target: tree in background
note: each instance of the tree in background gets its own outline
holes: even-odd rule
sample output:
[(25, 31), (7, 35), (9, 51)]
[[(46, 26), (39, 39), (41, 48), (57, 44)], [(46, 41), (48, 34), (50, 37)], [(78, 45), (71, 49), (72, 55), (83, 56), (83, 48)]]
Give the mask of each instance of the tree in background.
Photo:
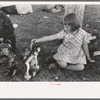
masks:
[(84, 16), (84, 11), (85, 7), (84, 3), (83, 5), (78, 4), (80, 5), (75, 4), (77, 5), (73, 4), (75, 5), (72, 4), (70, 5), (65, 5), (65, 15), (69, 14), (70, 13), (74, 13), (79, 17), (81, 26), (82, 27), (83, 20)]

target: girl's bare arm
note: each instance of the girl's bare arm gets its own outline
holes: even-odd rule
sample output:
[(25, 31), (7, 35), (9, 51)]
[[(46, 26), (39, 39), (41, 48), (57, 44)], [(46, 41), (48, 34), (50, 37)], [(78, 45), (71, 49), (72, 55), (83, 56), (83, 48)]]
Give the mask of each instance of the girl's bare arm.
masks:
[(55, 34), (53, 35), (47, 36), (37, 39), (37, 42), (41, 42), (50, 41), (57, 39), (57, 35)]
[[(55, 35), (45, 36), (41, 38), (37, 39), (36, 38), (36, 42), (40, 42), (51, 41), (57, 39), (57, 34), (53, 34)], [(33, 38), (32, 42), (34, 40)]]
[(53, 34), (55, 35), (45, 36), (44, 37), (37, 39), (32, 39), (31, 42), (30, 46), (30, 50), (32, 50), (33, 41), (36, 40), (34, 41), (38, 43), (39, 42), (51, 41), (57, 39), (57, 34)]
[(86, 43), (85, 42), (82, 46), (83, 49), (87, 58), (90, 62), (96, 62), (93, 60), (91, 60), (89, 52), (88, 44)]

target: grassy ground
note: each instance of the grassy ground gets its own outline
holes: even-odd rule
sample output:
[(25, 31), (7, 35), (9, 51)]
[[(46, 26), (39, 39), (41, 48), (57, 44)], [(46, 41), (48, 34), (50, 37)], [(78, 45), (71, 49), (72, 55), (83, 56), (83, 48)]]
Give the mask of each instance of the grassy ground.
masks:
[[(41, 51), (39, 55), (39, 62), (41, 66), (41, 71), (33, 78), (29, 81), (43, 81), (41, 82), (48, 81), (70, 81), (99, 81), (100, 79), (100, 56), (94, 57), (92, 55), (93, 51), (100, 50), (100, 11), (100, 6), (94, 5), (86, 5), (85, 12), (84, 16), (83, 27), (86, 31), (91, 32), (91, 34), (96, 36), (98, 37), (95, 42), (96, 43), (89, 44), (90, 49), (91, 57), (96, 60), (96, 63), (92, 63), (92, 64), (88, 62), (88, 63), (85, 68), (82, 72), (75, 72), (61, 69), (57, 69), (49, 70), (47, 65), (46, 67), (44, 58), (53, 53), (62, 41), (58, 42), (60, 41), (57, 40), (49, 42), (41, 43)], [(33, 39), (48, 35), (54, 34), (58, 32), (63, 29), (62, 18), (62, 14), (63, 16), (64, 12), (56, 13), (51, 13), (43, 12), (41, 9), (44, 7), (35, 5), (33, 7), (33, 12), (34, 13), (21, 16), (17, 15), (11, 15), (10, 18), (12, 22), (18, 24), (18, 28), (15, 31), (15, 32), (17, 39), (17, 50), (16, 48), (17, 53), (18, 71), (16, 76), (12, 79), (8, 77), (3, 77), (2, 74), (0, 74), (0, 81), (26, 81), (23, 76), (24, 74), (24, 72), (22, 58), (21, 58), (24, 51), (27, 46), (29, 49), (30, 40)], [(45, 16), (47, 16), (50, 18), (46, 19), (42, 18)], [(1, 73), (2, 73), (1, 71), (0, 72)]]

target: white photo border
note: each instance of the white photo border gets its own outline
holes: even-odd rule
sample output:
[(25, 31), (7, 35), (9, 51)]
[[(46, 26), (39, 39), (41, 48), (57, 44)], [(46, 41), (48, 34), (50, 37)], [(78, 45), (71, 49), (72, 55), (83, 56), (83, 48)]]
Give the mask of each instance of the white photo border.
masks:
[[(61, 99), (68, 98), (66, 99), (73, 98), (71, 99), (80, 98), (78, 99), (83, 98), (100, 98), (100, 83), (98, 82), (0, 82), (0, 98), (42, 98), (40, 99), (45, 98), (63, 98)], [(40, 5), (38, 4), (52, 4), (56, 3), (58, 4), (62, 4), (64, 3), (65, 5), (65, 2), (36, 2), (37, 1), (30, 2), (22, 1), (18, 2), (20, 1), (16, 1), (12, 2), (14, 1), (9, 2), (5, 1), (5, 2), (4, 1), (0, 1), (0, 3), (10, 3), (10, 4), (13, 3), (11, 4), (20, 3), (25, 4), (25, 3), (29, 4), (28, 3), (36, 4)], [(66, 1), (67, 4), (93, 4), (91, 5), (95, 4), (100, 5), (100, 2), (87, 2), (83, 1), (77, 2), (68, 2)]]

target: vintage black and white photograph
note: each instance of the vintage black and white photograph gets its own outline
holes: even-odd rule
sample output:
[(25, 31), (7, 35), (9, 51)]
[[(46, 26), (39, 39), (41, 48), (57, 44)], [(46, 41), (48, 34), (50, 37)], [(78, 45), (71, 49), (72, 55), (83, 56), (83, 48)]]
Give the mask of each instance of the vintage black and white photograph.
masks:
[(73, 4), (61, 3), (36, 4), (32, 3), (18, 3), (14, 2), (16, 3), (0, 3), (0, 82), (56, 82), (82, 82), (87, 81), (85, 82), (96, 81), (100, 81), (100, 4), (87, 4), (81, 3), (77, 4), (71, 3)]

